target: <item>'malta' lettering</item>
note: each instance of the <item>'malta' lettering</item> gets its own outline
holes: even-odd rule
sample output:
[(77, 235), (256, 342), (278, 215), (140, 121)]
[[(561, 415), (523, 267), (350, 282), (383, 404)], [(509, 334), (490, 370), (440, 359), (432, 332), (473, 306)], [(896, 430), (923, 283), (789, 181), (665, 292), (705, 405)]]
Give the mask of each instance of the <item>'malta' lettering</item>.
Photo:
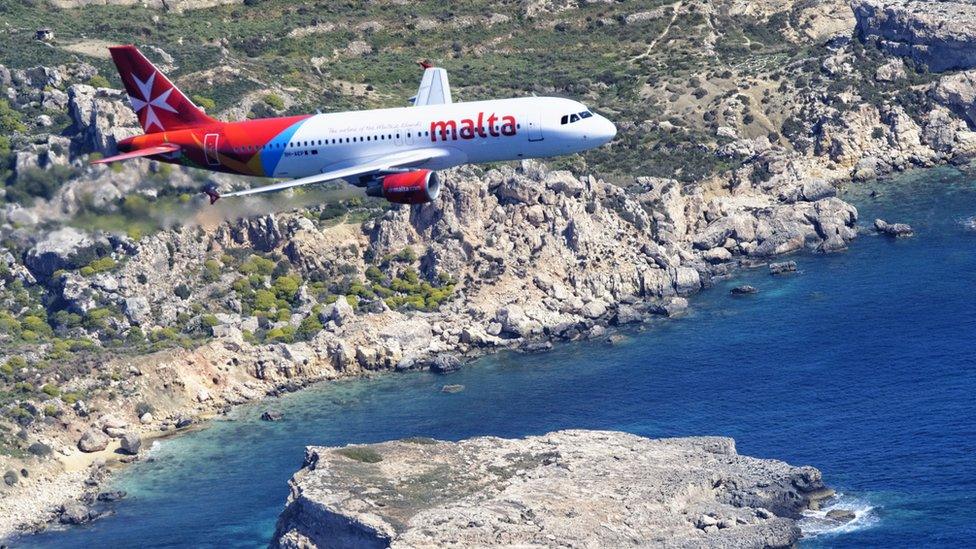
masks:
[[(476, 120), (467, 118), (462, 119), (458, 122), (452, 120), (431, 122), (430, 129), (431, 142), (437, 142), (438, 134), (441, 141), (462, 139), (469, 140), (478, 137), (485, 138), (489, 136), (495, 137), (502, 136), (514, 136), (517, 132), (517, 123), (514, 116), (506, 115), (499, 118), (492, 112), (487, 118), (487, 126), (483, 111), (479, 112)], [(503, 123), (498, 124), (499, 120)]]

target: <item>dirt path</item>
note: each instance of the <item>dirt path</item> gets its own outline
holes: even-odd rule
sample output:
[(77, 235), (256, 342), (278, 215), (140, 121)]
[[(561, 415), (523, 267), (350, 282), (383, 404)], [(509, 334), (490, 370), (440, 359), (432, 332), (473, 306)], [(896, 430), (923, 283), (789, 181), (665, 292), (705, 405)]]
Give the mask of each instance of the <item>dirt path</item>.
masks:
[(645, 52), (630, 59), (630, 62), (635, 62), (650, 55), (654, 48), (670, 31), (677, 18), (681, 8), (683, 5), (683, 0), (680, 0), (671, 6), (674, 10), (670, 20), (663, 31), (655, 38), (651, 41)]

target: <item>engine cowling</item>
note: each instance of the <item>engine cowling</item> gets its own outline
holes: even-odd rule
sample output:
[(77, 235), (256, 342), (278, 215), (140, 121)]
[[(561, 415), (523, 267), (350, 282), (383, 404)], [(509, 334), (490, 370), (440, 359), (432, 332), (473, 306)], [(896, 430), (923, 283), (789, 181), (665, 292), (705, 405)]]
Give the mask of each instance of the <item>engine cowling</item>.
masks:
[(411, 171), (387, 175), (369, 182), (366, 187), (367, 195), (372, 196), (382, 197), (391, 202), (405, 204), (420, 204), (430, 202), (438, 198), (441, 188), (441, 181), (436, 172), (429, 170), (415, 170)]

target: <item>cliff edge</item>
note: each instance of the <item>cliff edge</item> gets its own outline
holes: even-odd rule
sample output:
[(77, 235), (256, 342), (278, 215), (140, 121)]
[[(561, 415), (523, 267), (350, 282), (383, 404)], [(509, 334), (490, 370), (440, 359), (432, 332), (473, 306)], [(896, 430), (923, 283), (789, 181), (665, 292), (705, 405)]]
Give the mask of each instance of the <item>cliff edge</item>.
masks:
[(646, 545), (734, 547), (785, 547), (797, 542), (801, 534), (796, 522), (802, 512), (827, 495), (818, 469), (738, 455), (732, 438), (698, 437), (653, 440), (622, 432), (569, 430), (518, 439), (482, 437), (455, 442), (415, 439), (339, 448), (307, 447), (304, 467), (293, 476), (288, 504), (280, 516), (272, 547), (299, 548), (317, 547), (514, 546), (601, 546)]

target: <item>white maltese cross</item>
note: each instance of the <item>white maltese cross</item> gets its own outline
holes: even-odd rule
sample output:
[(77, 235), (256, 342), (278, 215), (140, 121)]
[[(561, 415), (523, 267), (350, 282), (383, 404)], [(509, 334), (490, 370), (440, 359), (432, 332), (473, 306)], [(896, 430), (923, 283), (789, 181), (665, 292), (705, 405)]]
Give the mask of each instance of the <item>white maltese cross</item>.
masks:
[(143, 98), (137, 98), (129, 95), (130, 101), (134, 110), (138, 113), (143, 109), (147, 110), (144, 124), (143, 122), (144, 130), (148, 132), (153, 125), (159, 126), (160, 130), (166, 131), (158, 117), (154, 108), (162, 109), (169, 112), (176, 113), (177, 111), (166, 102), (174, 88), (169, 88), (154, 98), (151, 97), (156, 72), (153, 72), (145, 82), (140, 81), (134, 74), (131, 75)]

